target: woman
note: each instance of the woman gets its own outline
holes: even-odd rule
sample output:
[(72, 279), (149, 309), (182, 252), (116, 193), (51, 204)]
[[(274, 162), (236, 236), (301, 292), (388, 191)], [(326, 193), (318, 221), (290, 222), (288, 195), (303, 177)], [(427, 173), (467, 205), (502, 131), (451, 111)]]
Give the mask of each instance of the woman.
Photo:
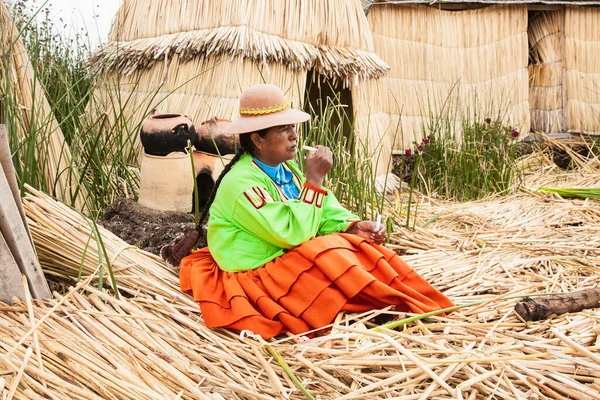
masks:
[(208, 246), (181, 259), (180, 279), (181, 289), (190, 292), (199, 303), (206, 326), (250, 330), (267, 338), (289, 331), (298, 334), (330, 324), (339, 311), (360, 312), (392, 305), (399, 311), (422, 313), (452, 306), (452, 302), (422, 279), (393, 252), (382, 246), (386, 236), (385, 228), (371, 221), (360, 221), (358, 217), (341, 206), (333, 194), (321, 185), (332, 166), (332, 152), (322, 145), (306, 157), (304, 178), (293, 160), (297, 151), (297, 135), (294, 125), (308, 120), (310, 115), (290, 108), (282, 92), (274, 85), (258, 85), (245, 90), (240, 99), (240, 117), (226, 127), (225, 133), (240, 133), (240, 149), (222, 173), (200, 219), (201, 225), (210, 210), (207, 235)]

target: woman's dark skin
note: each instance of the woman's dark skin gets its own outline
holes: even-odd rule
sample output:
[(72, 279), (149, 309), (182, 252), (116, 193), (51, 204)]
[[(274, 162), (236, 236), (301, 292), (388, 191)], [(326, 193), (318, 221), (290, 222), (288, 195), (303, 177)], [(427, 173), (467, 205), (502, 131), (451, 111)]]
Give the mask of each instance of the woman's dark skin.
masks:
[[(294, 125), (282, 125), (270, 128), (265, 136), (262, 137), (256, 133), (251, 133), (250, 137), (254, 146), (254, 151), (253, 156), (265, 164), (272, 166), (276, 166), (283, 162), (294, 159), (296, 153), (298, 136)], [(306, 182), (311, 185), (317, 188), (322, 188), (322, 184), (325, 177), (331, 169), (333, 165), (333, 156), (331, 150), (327, 147), (318, 145), (316, 151), (312, 151), (306, 156), (305, 166)], [(373, 240), (376, 244), (381, 244), (385, 241), (387, 234), (386, 228), (382, 225), (377, 229), (376, 223), (372, 221), (360, 221), (351, 226), (346, 232), (364, 237)]]

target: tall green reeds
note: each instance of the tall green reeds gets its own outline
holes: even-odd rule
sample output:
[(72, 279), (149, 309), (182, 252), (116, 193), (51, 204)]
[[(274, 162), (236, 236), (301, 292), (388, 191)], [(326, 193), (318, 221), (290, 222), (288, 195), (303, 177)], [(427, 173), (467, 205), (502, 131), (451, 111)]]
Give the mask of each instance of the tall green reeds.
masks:
[[(135, 93), (135, 84), (122, 91), (119, 74), (113, 80), (105, 80), (102, 96), (95, 95), (94, 82), (96, 78), (88, 63), (91, 50), (84, 33), (67, 41), (57, 35), (48, 15), (40, 24), (35, 23), (33, 16), (38, 10), (27, 9), (24, 2), (18, 2), (13, 8), (13, 15), (18, 31), (18, 38), (26, 47), (37, 84), (33, 86), (30, 96), (34, 98), (45, 96), (50, 107), (50, 115), (43, 116), (40, 110), (31, 110), (32, 118), (27, 120), (22, 112), (18, 94), (21, 89), (11, 74), (9, 55), (15, 50), (9, 47), (2, 54), (2, 84), (0, 88), (0, 123), (7, 124), (14, 162), (21, 187), (27, 184), (58, 197), (70, 205), (81, 209), (75, 199), (84, 192), (85, 196), (83, 210), (93, 219), (118, 197), (133, 197), (137, 194), (139, 152), (136, 142), (141, 121), (132, 121), (123, 110), (141, 108), (138, 114), (146, 115), (159, 104), (156, 95), (159, 88), (149, 94), (143, 105), (133, 104), (133, 96), (125, 93)], [(46, 144), (49, 135), (47, 127), (51, 118), (56, 118), (65, 140), (63, 150), (71, 154), (71, 161), (77, 171), (69, 188), (71, 192), (69, 196), (65, 196), (44, 184), (44, 176), (49, 171), (39, 166), (45, 165), (50, 151)], [(53, 172), (60, 177), (74, 172), (70, 170), (58, 169)]]
[(302, 126), (302, 133), (299, 141), (297, 161), (302, 168), (307, 154), (300, 148), (304, 145), (314, 146), (321, 145), (329, 147), (333, 153), (333, 166), (326, 178), (326, 186), (332, 191), (339, 201), (363, 219), (374, 219), (378, 211), (382, 209), (385, 197), (376, 191), (376, 162), (381, 152), (380, 146), (372, 146), (377, 150), (369, 150), (369, 142), (359, 140), (355, 135), (354, 122), (348, 114), (339, 96), (322, 98), (309, 111), (311, 115), (311, 120)]
[(414, 143), (414, 147), (406, 150), (400, 161), (400, 171), (411, 185), (411, 189), (416, 189), (426, 194), (459, 201), (466, 201), (483, 198), (489, 195), (507, 193), (516, 188), (520, 178), (516, 161), (517, 157), (516, 144), (520, 133), (505, 122), (505, 116), (483, 117), (466, 111), (462, 115), (450, 107), (451, 101), (447, 101), (445, 107), (439, 115), (430, 115), (429, 121), (423, 128), (423, 141)]

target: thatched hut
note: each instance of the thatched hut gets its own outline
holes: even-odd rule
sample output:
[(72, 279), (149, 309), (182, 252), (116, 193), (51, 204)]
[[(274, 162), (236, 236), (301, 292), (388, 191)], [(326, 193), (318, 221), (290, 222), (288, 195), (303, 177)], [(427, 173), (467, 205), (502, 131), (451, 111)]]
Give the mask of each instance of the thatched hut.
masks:
[[(119, 80), (118, 93), (125, 108), (131, 129), (156, 107), (161, 111), (186, 114), (196, 125), (214, 116), (231, 119), (237, 116), (239, 95), (246, 87), (263, 82), (276, 84), (287, 92), (287, 97), (295, 107), (308, 106), (320, 91), (306, 88), (326, 87), (350, 102), (365, 102), (359, 96), (368, 94), (352, 90), (365, 81), (383, 76), (390, 68), (374, 53), (370, 29), (359, 0), (325, 0), (300, 2), (289, 0), (267, 1), (263, 0), (222, 2), (173, 0), (168, 2), (156, 2), (137, 0), (124, 0), (114, 20), (107, 44), (95, 54), (93, 63), (106, 72), (96, 95), (115, 97), (113, 82)], [(137, 133), (130, 129), (129, 135)]]
[(362, 0), (374, 38), (375, 52), (390, 65), (391, 71), (370, 88), (371, 110), (379, 116), (380, 124), (402, 127), (400, 137), (387, 139), (397, 151), (409, 147), (413, 141), (421, 138), (423, 126), (434, 116), (444, 115), (457, 121), (466, 118), (503, 117), (522, 132), (537, 131), (600, 134), (600, 63), (593, 61), (600, 45), (600, 8), (594, 7), (599, 1), (521, 0), (432, 2), (428, 0), (410, 0), (378, 1)]

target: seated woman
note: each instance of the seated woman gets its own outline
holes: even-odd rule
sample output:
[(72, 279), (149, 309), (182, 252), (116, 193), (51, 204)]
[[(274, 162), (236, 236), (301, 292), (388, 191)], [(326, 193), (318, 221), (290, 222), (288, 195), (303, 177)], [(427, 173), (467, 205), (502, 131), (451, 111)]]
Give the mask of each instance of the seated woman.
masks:
[(297, 134), (294, 125), (309, 120), (309, 115), (301, 111), (290, 109), (282, 92), (276, 86), (263, 84), (252, 87), (243, 92), (240, 101), (240, 117), (226, 127), (225, 133), (239, 133), (241, 146), (216, 183), (213, 193), (200, 219), (201, 225), (210, 210), (207, 235), (208, 246), (186, 256), (181, 260), (180, 277), (181, 290), (190, 292), (199, 303), (206, 326), (250, 330), (267, 339), (287, 331), (298, 334), (330, 324), (340, 311), (361, 312), (393, 305), (397, 311), (422, 313), (453, 306), (451, 301), (425, 281), (392, 251), (382, 246), (387, 230), (370, 221), (360, 221), (358, 217), (341, 206), (333, 194), (321, 185), (332, 166), (332, 152), (322, 145), (306, 157), (306, 178), (293, 161), (297, 151)]

